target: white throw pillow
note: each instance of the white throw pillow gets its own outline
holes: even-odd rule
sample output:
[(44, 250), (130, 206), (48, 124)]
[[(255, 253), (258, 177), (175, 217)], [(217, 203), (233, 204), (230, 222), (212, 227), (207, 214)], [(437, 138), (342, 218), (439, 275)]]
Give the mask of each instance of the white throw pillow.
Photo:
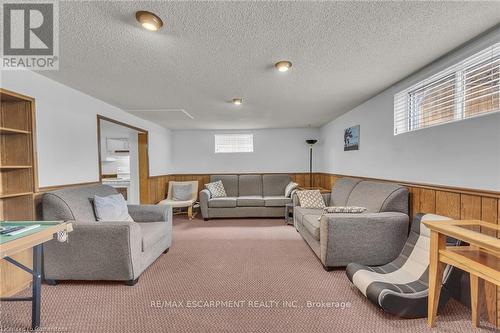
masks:
[(325, 213), (362, 213), (364, 212), (368, 209), (364, 207), (350, 206), (331, 206), (329, 207), (325, 207), (324, 209)]
[(221, 180), (218, 181), (206, 184), (205, 185), (206, 188), (210, 191), (211, 195), (212, 198), (225, 197), (227, 196), (223, 184)]
[(321, 209), (325, 208), (325, 204), (324, 199), (319, 190), (300, 190), (302, 191), (297, 191), (297, 193), (299, 200), (300, 206), (304, 208), (316, 208)]
[(285, 197), (290, 197), (293, 191), (294, 190), (299, 186), (298, 184), (292, 181), (286, 186), (285, 191)]
[(102, 197), (95, 195), (93, 200), (94, 206), (94, 210), (98, 221), (129, 221), (133, 222), (132, 218), (129, 214), (127, 204), (122, 194), (116, 194)]
[(173, 184), (172, 187), (172, 200), (177, 201), (186, 201), (191, 200), (193, 195), (192, 184)]

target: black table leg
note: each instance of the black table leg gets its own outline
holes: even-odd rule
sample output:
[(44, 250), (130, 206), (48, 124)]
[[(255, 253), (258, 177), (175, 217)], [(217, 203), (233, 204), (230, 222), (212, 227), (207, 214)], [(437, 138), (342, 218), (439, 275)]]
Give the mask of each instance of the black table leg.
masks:
[(33, 330), (40, 326), (40, 318), (41, 296), (41, 266), (42, 248), (42, 244), (33, 247), (33, 271), (32, 294), (32, 326), (31, 324)]

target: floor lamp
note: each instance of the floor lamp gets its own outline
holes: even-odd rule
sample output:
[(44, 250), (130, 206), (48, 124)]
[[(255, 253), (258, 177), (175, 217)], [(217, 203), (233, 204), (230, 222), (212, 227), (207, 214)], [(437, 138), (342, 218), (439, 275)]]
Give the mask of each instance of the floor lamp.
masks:
[(315, 139), (307, 139), (306, 142), (309, 146), (309, 187), (312, 187), (312, 173), (313, 155), (313, 145), (317, 143), (319, 141)]

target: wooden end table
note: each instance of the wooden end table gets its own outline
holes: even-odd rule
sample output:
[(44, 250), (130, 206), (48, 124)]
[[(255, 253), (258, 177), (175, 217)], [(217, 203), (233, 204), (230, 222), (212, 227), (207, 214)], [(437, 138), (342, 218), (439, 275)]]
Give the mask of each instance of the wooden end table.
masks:
[[(428, 312), (428, 324), (431, 328), (435, 325), (444, 270), (446, 264), (451, 265), (469, 273), (470, 277), (472, 324), (476, 328), (479, 324), (480, 311), (484, 296), (483, 284), (485, 280), (500, 287), (500, 239), (479, 232), (480, 229), (488, 230), (496, 235), (500, 229), (498, 225), (477, 220), (447, 220), (443, 221), (422, 221), (431, 230), (430, 242), (429, 283)], [(469, 246), (446, 246), (446, 240), (447, 236), (457, 239), (470, 244)]]
[[(0, 226), (25, 226), (40, 225), (34, 229), (15, 235), (0, 235), (0, 258), (4, 260), (33, 276), (32, 281), (32, 297), (1, 297), (0, 301), (30, 301), (32, 304), (32, 319), (31, 330), (37, 329), (40, 325), (41, 289), (42, 261), (42, 244), (53, 239), (55, 234), (62, 232), (67, 233), (72, 231), (72, 224), (60, 221), (15, 221), (11, 222), (3, 221)], [(33, 267), (29, 268), (12, 258), (11, 256), (17, 253), (32, 248), (33, 254)]]

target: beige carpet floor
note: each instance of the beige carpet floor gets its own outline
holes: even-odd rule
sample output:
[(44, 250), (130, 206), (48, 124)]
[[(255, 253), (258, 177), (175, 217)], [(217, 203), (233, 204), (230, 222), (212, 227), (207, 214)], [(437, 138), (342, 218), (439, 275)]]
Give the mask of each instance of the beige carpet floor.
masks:
[[(293, 227), (284, 225), (282, 219), (215, 220), (207, 222), (200, 220), (189, 221), (182, 217), (175, 217), (173, 244), (169, 253), (161, 256), (142, 276), (137, 286), (129, 287), (119, 283), (94, 283), (72, 282), (42, 287), (42, 332), (385, 332), (472, 332), (469, 311), (456, 301), (449, 302), (440, 318), (436, 329), (428, 330), (425, 319), (406, 320), (385, 314), (370, 303), (350, 284), (343, 270), (325, 272), (312, 252)], [(26, 303), (4, 303), (0, 307), (0, 331), (24, 331), (30, 324), (30, 306)], [(483, 328), (477, 331), (495, 331), (483, 321)]]

